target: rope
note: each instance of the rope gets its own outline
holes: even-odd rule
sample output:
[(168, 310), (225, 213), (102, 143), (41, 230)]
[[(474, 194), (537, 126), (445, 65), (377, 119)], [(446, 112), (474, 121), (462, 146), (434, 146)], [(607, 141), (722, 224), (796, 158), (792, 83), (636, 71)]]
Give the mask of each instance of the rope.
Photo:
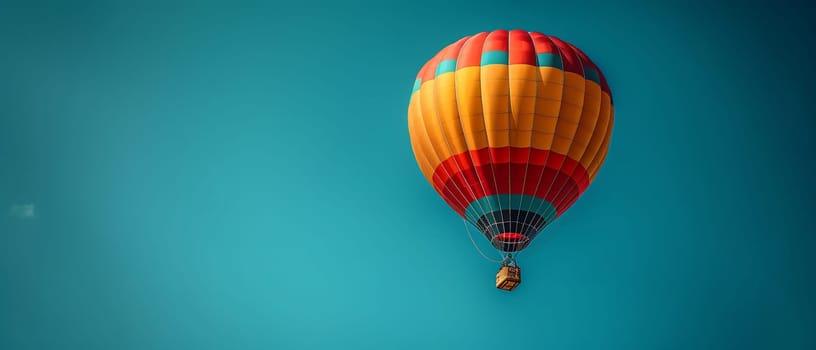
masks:
[(468, 236), (474, 247), (481, 256), (488, 261), (495, 263), (502, 263), (502, 261), (489, 258), (488, 256), (484, 254), (475, 241), (469, 229), (467, 220), (463, 220), (466, 231), (468, 234)]

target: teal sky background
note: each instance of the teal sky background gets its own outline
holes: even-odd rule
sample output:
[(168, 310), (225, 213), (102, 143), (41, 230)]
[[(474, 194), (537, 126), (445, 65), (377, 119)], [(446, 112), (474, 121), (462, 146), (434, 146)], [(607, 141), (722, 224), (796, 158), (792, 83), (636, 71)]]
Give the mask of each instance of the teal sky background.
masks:
[[(607, 2), (494, 1), (316, 2), (241, 2), (134, 5), (126, 2), (0, 3), (0, 211), (0, 349), (816, 349), (816, 266), (813, 216), (816, 205), (813, 83), (816, 79), (816, 11), (801, 5), (614, 4)], [(522, 29), (555, 35), (583, 49), (607, 75), (616, 103), (616, 121), (608, 161), (583, 197), (519, 256), (525, 282), (511, 294), (494, 288), (496, 265), (483, 260), (472, 247), (459, 217), (441, 200), (423, 178), (412, 156), (407, 130), (407, 106), (414, 78), (423, 63), (446, 45), (466, 35), (497, 29)]]

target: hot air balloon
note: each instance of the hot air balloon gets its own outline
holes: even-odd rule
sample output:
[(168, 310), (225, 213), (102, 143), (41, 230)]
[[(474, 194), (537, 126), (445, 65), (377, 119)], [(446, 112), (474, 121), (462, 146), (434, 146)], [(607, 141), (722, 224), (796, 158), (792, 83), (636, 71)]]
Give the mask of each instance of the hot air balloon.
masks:
[(537, 32), (497, 30), (465, 37), (445, 47), (422, 66), (414, 84), (408, 109), (408, 122), (411, 145), (418, 165), (427, 180), (446, 203), (466, 221), (479, 230), (502, 256), (496, 282), (497, 288), (510, 291), (521, 283), (520, 270), (513, 255), (525, 249), (545, 227), (562, 215), (575, 202), (594, 180), (607, 155), (613, 124), (613, 103), (609, 87), (600, 69), (586, 54), (569, 42)]

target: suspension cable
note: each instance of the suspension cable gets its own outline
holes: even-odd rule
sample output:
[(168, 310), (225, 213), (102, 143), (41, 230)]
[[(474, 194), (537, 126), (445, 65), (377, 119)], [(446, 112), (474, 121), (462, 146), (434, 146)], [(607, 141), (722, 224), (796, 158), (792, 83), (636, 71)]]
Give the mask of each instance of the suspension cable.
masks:
[(491, 262), (496, 263), (502, 263), (502, 261), (489, 258), (479, 247), (472, 236), (472, 235), (469, 229), (467, 220), (463, 220), (466, 231), (470, 240), (477, 251), (483, 258)]

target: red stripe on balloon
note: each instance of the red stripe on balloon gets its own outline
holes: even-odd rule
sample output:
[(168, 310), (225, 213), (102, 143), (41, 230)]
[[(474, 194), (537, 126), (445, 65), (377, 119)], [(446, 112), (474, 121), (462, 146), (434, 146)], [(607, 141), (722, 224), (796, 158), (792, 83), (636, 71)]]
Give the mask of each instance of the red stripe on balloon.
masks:
[(546, 53), (553, 53), (557, 54), (558, 52), (553, 43), (549, 40), (549, 36), (541, 33), (535, 32), (530, 32), (530, 36), (533, 40), (535, 49), (537, 54)]
[(561, 40), (556, 37), (549, 36), (550, 38), (560, 51), (562, 60), (564, 66), (564, 70), (568, 72), (572, 72), (584, 76), (583, 67), (577, 54), (568, 44)]
[[(522, 194), (539, 197), (555, 205), (559, 215), (572, 205), (589, 184), (589, 178), (585, 169), (577, 162), (558, 153), (527, 148), (487, 148), (477, 151), (472, 151), (454, 156), (446, 160), (436, 168), (433, 177), (434, 188), (452, 208), (462, 215), (469, 204), (475, 200), (487, 196), (499, 194)], [(492, 162), (486, 162), (482, 160), (494, 157)], [(468, 161), (470, 156), (474, 162)]]
[(524, 64), (536, 66), (537, 64), (537, 59), (534, 45), (531, 37), (527, 32), (520, 30), (512, 30), (509, 34), (509, 64)]
[(489, 51), (499, 51), (508, 52), (508, 30), (495, 30), (497, 31), (490, 32), (486, 38), (482, 50), (482, 54)]
[(483, 47), (488, 34), (487, 32), (483, 32), (470, 37), (463, 45), (459, 53), (457, 61), (457, 69), (466, 68), (464, 67), (480, 66), (481, 62)]
[(571, 177), (578, 185), (582, 192), (589, 186), (589, 177), (586, 170), (579, 162), (563, 155), (555, 152), (530, 148), (510, 147), (498, 147), (496, 148), (484, 148), (479, 150), (464, 152), (451, 157), (442, 162), (434, 171), (434, 178), (439, 177), (442, 183), (448, 181), (447, 174), (453, 174), (460, 170), (468, 170), (474, 166), (480, 167), (492, 164), (506, 163), (529, 164), (533, 166), (545, 166), (552, 169), (560, 169)]

